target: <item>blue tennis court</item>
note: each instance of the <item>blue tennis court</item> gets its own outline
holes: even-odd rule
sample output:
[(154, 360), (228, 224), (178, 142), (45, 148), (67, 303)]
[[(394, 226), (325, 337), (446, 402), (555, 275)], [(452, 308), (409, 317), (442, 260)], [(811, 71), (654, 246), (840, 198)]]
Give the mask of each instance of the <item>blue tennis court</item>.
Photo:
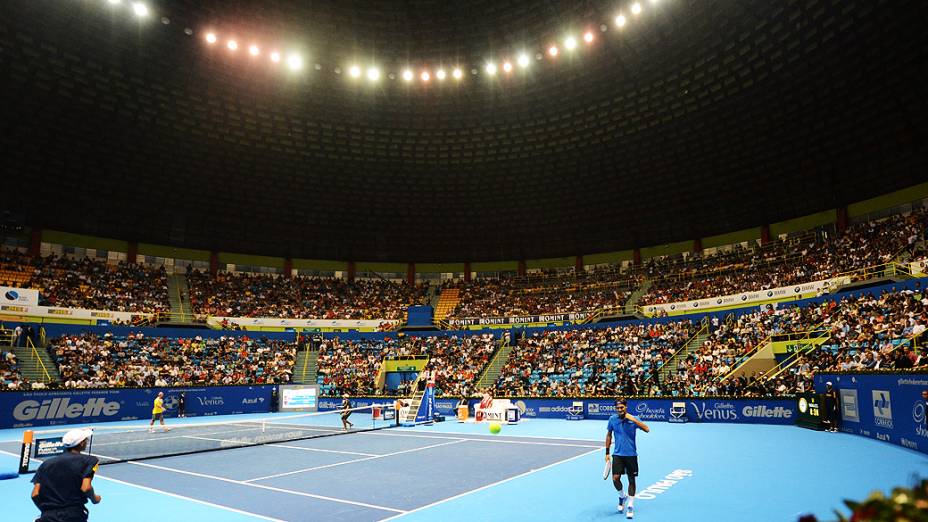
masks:
[[(166, 519), (217, 521), (258, 520), (485, 520), (625, 520), (615, 511), (616, 495), (611, 482), (602, 480), (604, 421), (532, 420), (505, 427), (500, 435), (489, 435), (486, 426), (451, 422), (413, 428), (398, 428), (102, 466), (94, 483), (104, 502), (90, 508), (93, 521), (162, 521)], [(651, 434), (639, 433), (640, 472), (635, 519), (667, 521), (692, 519), (783, 521), (810, 512), (828, 520), (844, 498), (862, 498), (872, 490), (908, 483), (914, 474), (928, 475), (928, 456), (857, 436), (810, 431), (788, 426), (653, 423)], [(10, 520), (31, 520), (38, 514), (29, 499), (29, 475), (0, 483), (0, 491)], [(0, 431), (0, 468), (14, 468), (22, 430)]]

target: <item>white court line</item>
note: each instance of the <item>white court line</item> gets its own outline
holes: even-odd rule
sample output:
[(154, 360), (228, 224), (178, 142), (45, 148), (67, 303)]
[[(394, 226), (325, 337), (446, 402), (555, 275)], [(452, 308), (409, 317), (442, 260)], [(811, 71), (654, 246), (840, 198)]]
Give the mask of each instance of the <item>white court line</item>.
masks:
[(328, 453), (343, 454), (364, 456), (368, 456), (372, 457), (379, 456), (378, 454), (374, 454), (358, 452), (344, 451), (324, 449), (318, 448), (294, 446), (281, 444), (268, 444), (268, 446), (307, 451), (322, 452)]
[(393, 433), (398, 430), (392, 430), (389, 432), (360, 432), (360, 434), (369, 435), (420, 438), (447, 439), (458, 439), (473, 442), (483, 442), (509, 444), (537, 445), (570, 447), (591, 448), (602, 449), (602, 445), (596, 446), (585, 444), (578, 444), (547, 442), (525, 441), (517, 441), (500, 439), (478, 438), (471, 438), (450, 436), (416, 435)]
[(418, 512), (480, 491), (529, 475), (539, 472), (557, 465), (581, 458), (601, 450), (601, 447), (596, 449), (546, 465), (540, 468), (531, 470), (484, 486), (467, 491), (451, 497), (446, 498), (418, 508), (380, 520), (379, 522), (384, 522), (400, 518), (406, 514)]
[(246, 515), (273, 522), (286, 522), (286, 521), (226, 506), (177, 494), (162, 490), (128, 482), (113, 478), (97, 474), (96, 477), (105, 480), (144, 490), (200, 504), (228, 511)]
[[(565, 440), (587, 442), (600, 442), (605, 439), (593, 439), (570, 437), (555, 437), (532, 435), (508, 435), (508, 436), (516, 438), (527, 438), (553, 440)], [(421, 433), (421, 430), (410, 428), (396, 428), (389, 430), (392, 432), (412, 432)], [(474, 433), (470, 432), (442, 431), (436, 433), (447, 434), (474, 435)], [(533, 420), (531, 419), (522, 419), (519, 423)], [(500, 437), (506, 437), (506, 435), (500, 435)]]
[[(105, 480), (144, 490), (177, 498), (220, 509), (247, 515), (274, 522), (286, 522), (286, 521), (265, 516), (214, 503), (161, 490), (101, 475), (97, 471), (96, 477)], [(0, 449), (0, 453), (18, 457), (20, 456)], [(41, 462), (40, 460), (32, 459), (34, 461)]]
[(202, 478), (210, 479), (228, 483), (295, 495), (353, 505), (386, 511), (389, 511), (401, 514), (407, 511), (388, 507), (341, 499), (297, 491), (257, 484), (211, 475), (199, 473), (155, 465), (143, 462), (128, 461), (127, 464), (145, 467)]
[(308, 468), (282, 473), (261, 477), (246, 480), (245, 483), (252, 483), (256, 481), (292, 475), (321, 469), (325, 469), (339, 466), (393, 456), (408, 453), (419, 451), (432, 448), (454, 444), (467, 441), (464, 439), (456, 439), (451, 441), (427, 446), (414, 448), (375, 456), (351, 460), (325, 465)]

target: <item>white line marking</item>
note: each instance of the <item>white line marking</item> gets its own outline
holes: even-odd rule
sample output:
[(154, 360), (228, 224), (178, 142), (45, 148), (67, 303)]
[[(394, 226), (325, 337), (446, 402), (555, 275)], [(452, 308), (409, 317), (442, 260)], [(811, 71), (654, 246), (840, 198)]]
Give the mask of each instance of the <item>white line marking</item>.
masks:
[(577, 444), (550, 442), (522, 441), (517, 441), (502, 439), (472, 438), (449, 436), (426, 435), (424, 434), (417, 435), (393, 433), (394, 429), (389, 432), (360, 432), (360, 434), (369, 435), (420, 438), (447, 439), (458, 439), (473, 442), (481, 442), (511, 444), (538, 445), (589, 448), (601, 448), (602, 445), (596, 446), (585, 444)]
[(543, 467), (526, 472), (477, 488), (470, 490), (448, 498), (434, 502), (430, 504), (416, 508), (407, 512), (382, 519), (378, 522), (384, 522), (396, 519), (408, 514), (420, 511), (481, 491), (504, 483), (536, 473), (560, 464), (568, 462), (594, 453), (602, 449), (598, 448), (587, 452), (549, 464)]
[(130, 461), (128, 464), (156, 469), (176, 473), (225, 482), (245, 486), (289, 494), (347, 504), (403, 514), (407, 511), (388, 507), (341, 499), (297, 491), (241, 481), (227, 478), (154, 465), (149, 463)]
[[(589, 442), (600, 442), (600, 439), (592, 439), (569, 437), (555, 437), (531, 435), (511, 435), (511, 437), (518, 438), (547, 439), (545, 440), (565, 440)], [(422, 430), (406, 428), (395, 428), (390, 430), (392, 432), (420, 432)], [(442, 431), (436, 433), (447, 434), (474, 435), (474, 433), (470, 432)], [(523, 418), (520, 423), (533, 420)], [(499, 437), (506, 437), (506, 435), (502, 435)]]
[(451, 441), (427, 446), (414, 448), (390, 453), (386, 454), (345, 461), (326, 465), (318, 466), (287, 472), (245, 480), (244, 483), (251, 483), (262, 480), (286, 476), (344, 465), (404, 454), (462, 442), (467, 441), (464, 439), (456, 439)]
[(113, 478), (97, 474), (96, 477), (105, 480), (144, 490), (200, 504), (228, 511), (251, 516), (264, 520), (275, 522), (286, 522), (286, 521), (226, 506), (177, 494), (162, 490), (128, 482)]
[(297, 450), (319, 452), (354, 455), (374, 457), (381, 455), (368, 453), (345, 451), (333, 450), (317, 448), (296, 446), (280, 444), (269, 444), (267, 446), (284, 448)]

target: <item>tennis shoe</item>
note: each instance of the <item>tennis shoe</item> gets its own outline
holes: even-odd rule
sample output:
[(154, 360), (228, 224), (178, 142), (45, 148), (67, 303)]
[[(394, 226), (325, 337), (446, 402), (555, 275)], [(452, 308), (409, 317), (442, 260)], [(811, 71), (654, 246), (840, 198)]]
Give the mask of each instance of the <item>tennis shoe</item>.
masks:
[(626, 511), (626, 518), (629, 519), (633, 519), (634, 517), (634, 509), (631, 507), (629, 507)]
[(620, 497), (619, 500), (617, 507), (617, 511), (621, 514), (624, 510), (626, 497)]

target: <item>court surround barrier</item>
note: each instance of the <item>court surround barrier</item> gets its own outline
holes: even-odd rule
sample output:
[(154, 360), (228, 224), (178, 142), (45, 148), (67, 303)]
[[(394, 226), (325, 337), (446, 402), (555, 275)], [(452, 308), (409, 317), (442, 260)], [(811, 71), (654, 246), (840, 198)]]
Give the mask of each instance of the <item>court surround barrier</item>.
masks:
[(166, 417), (176, 416), (179, 393), (186, 392), (186, 415), (190, 417), (248, 413), (266, 413), (270, 411), (272, 391), (277, 385), (243, 385), (239, 386), (90, 389), (43, 390), (6, 392), (0, 393), (0, 429), (54, 425), (150, 419), (153, 400), (159, 391), (165, 392)]
[[(791, 398), (768, 399), (683, 397), (669, 398), (629, 398), (628, 411), (643, 421), (678, 421), (683, 418), (690, 422), (793, 425), (796, 421), (796, 400)], [(607, 420), (615, 411), (614, 398), (508, 398), (517, 407), (525, 418), (543, 418), (564, 419), (575, 402), (583, 402), (584, 418)], [(435, 402), (435, 412), (448, 417), (456, 417), (456, 407), (460, 401), (460, 397), (436, 397)], [(342, 401), (336, 397), (320, 398), (319, 411), (338, 409)], [(383, 401), (384, 397), (352, 397), (352, 406), (364, 406)], [(479, 403), (480, 399), (472, 398), (467, 400), (470, 408)], [(673, 408), (681, 403), (685, 408)], [(674, 415), (672, 409), (683, 412)]]
[(928, 453), (928, 424), (926, 420), (928, 405), (920, 395), (923, 390), (928, 390), (928, 370), (906, 372), (895, 370), (864, 372), (832, 372), (816, 374), (814, 381), (816, 393), (824, 393), (827, 382), (832, 382), (839, 395), (840, 431), (876, 439), (898, 445), (924, 453)]

